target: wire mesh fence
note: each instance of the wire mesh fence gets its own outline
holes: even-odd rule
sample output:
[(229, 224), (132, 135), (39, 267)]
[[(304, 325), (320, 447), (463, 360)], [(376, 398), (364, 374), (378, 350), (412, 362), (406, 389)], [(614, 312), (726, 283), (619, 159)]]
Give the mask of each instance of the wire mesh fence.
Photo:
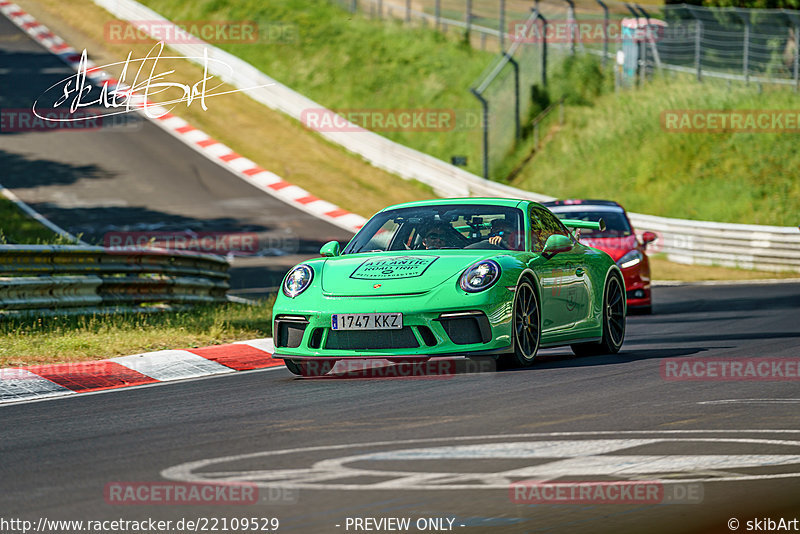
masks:
[(619, 86), (642, 84), (657, 71), (683, 72), (695, 76), (697, 80), (718, 79), (781, 84), (800, 89), (800, 57), (797, 39), (800, 34), (800, 11), (772, 9), (710, 8), (686, 4), (643, 7), (639, 4), (600, 0), (550, 0), (538, 2), (530, 0), (332, 0), (345, 8), (379, 18), (393, 18), (438, 29), (443, 32), (458, 32), (475, 47), (498, 52), (498, 56), (470, 89), (482, 107), (485, 119), (480, 151), (484, 178), (494, 178), (533, 120), (531, 112), (536, 110), (536, 95), (544, 91), (557, 66), (567, 55), (591, 54), (600, 58), (603, 66), (617, 65)]

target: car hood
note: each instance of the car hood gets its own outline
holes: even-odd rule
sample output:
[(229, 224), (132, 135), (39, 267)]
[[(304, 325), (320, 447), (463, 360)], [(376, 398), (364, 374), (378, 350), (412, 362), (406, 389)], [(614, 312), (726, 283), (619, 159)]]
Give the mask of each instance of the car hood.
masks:
[(581, 243), (606, 252), (615, 262), (628, 252), (633, 249), (637, 248), (638, 244), (635, 235), (623, 237), (599, 238), (580, 238)]
[(405, 254), (390, 253), (372, 254), (358, 254), (327, 258), (322, 266), (322, 291), (326, 294), (342, 296), (371, 296), (424, 293), (452, 278), (459, 275), (470, 265), (476, 261), (498, 255), (496, 251), (416, 251)]

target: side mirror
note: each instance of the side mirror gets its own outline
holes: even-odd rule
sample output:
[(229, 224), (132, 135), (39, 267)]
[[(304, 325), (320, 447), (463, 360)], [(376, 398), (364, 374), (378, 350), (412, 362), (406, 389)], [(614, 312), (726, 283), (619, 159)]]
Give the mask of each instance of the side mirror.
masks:
[(329, 241), (322, 246), (320, 250), (320, 254), (325, 257), (334, 257), (340, 255), (340, 245), (338, 241)]
[(658, 239), (658, 237), (655, 233), (647, 231), (642, 234), (642, 240), (645, 245), (654, 241)]
[(570, 251), (573, 247), (573, 243), (569, 237), (559, 234), (552, 234), (547, 240), (544, 247), (543, 254), (551, 257), (558, 253)]

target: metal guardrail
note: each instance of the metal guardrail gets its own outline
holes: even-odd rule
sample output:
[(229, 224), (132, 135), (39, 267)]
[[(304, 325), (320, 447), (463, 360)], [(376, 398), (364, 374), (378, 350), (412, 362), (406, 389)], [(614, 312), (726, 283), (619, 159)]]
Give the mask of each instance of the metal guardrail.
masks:
[(107, 311), (153, 311), (148, 305), (177, 306), (181, 307), (203, 303), (224, 302), (229, 284), (228, 261), (218, 256), (165, 250), (61, 245), (1, 245), (0, 250), (0, 316), (40, 311), (60, 312), (65, 309), (72, 313)]
[[(631, 218), (638, 231), (654, 231), (660, 235), (663, 249), (673, 261), (706, 264), (713, 263), (749, 268), (754, 266), (776, 270), (800, 271), (795, 253), (800, 245), (794, 239), (799, 234), (796, 227), (755, 226), (682, 220), (630, 213)], [(466, 196), (496, 196), (527, 199), (537, 201), (554, 200), (550, 196), (522, 190), (487, 180), (433, 157), (368, 131), (347, 131), (343, 132), (318, 132), (321, 136), (353, 153), (361, 156), (373, 165), (406, 179), (414, 179), (431, 186), (436, 194), (447, 197)], [(203, 57), (203, 50), (207, 50), (209, 72), (240, 89), (248, 89), (247, 94), (256, 101), (299, 120), (306, 109), (324, 109), (321, 105), (281, 84), (248, 63), (207, 43), (197, 44), (171, 44), (171, 48), (188, 57)], [(154, 11), (133, 0), (93, 0), (97, 4), (123, 20), (169, 21)], [(270, 86), (249, 89), (265, 83)], [(724, 242), (713, 241), (724, 237)], [(753, 235), (761, 236), (754, 241)]]

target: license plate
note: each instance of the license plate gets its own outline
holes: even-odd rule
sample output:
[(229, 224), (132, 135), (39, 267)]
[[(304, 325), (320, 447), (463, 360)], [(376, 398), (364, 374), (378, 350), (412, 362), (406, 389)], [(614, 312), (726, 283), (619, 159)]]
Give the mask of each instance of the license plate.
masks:
[(333, 330), (385, 330), (402, 329), (403, 326), (402, 313), (367, 313), (365, 314), (333, 314), (331, 320), (331, 326)]

